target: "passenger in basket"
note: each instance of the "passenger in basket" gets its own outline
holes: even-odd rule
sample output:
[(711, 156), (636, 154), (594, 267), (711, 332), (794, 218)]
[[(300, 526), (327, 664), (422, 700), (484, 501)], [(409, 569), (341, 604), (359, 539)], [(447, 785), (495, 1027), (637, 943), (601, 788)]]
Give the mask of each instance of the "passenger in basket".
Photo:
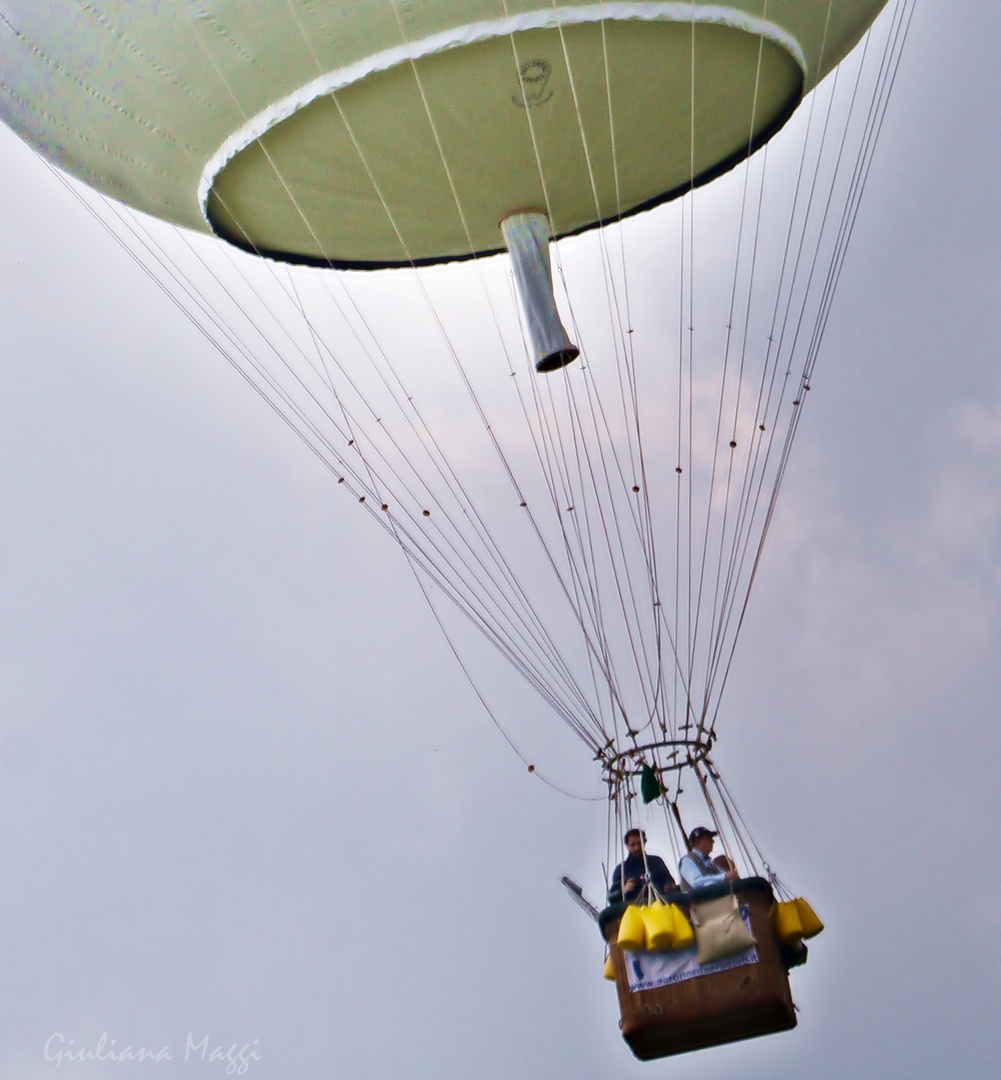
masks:
[(679, 871), (684, 889), (695, 889), (736, 879), (739, 875), (725, 855), (715, 861), (711, 859), (711, 853), (717, 833), (703, 826), (699, 826), (692, 830), (688, 838), (689, 852), (680, 860)]
[(635, 827), (626, 832), (624, 842), (628, 850), (627, 858), (615, 868), (608, 894), (608, 903), (631, 902), (649, 903), (653, 898), (653, 894), (665, 895), (678, 887), (662, 858), (655, 855), (646, 854), (644, 850), (646, 839), (645, 833)]

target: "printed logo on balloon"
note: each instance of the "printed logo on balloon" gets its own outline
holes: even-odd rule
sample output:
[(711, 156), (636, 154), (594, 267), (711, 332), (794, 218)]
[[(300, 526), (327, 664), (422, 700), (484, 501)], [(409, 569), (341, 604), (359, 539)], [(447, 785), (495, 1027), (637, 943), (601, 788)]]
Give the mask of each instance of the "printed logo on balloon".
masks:
[(554, 91), (549, 85), (552, 71), (550, 63), (546, 60), (537, 58), (523, 62), (519, 70), (521, 89), (511, 96), (514, 104), (522, 108), (535, 108), (546, 103), (552, 98)]

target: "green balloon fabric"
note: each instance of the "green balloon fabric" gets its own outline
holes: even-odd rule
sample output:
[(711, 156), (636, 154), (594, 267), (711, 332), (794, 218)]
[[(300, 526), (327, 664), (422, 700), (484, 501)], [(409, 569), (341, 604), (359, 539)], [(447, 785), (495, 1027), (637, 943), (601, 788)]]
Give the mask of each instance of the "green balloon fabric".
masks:
[(179, 225), (217, 234), (248, 250), (296, 262), (364, 267), (445, 261), (503, 249), (498, 221), (525, 210), (546, 213), (556, 237), (596, 226), (682, 193), (735, 165), (779, 129), (809, 90), (849, 52), (885, 4), (885, 0), (752, 0), (664, 2), (660, 0), (388, 0), (268, 3), (216, 0), (195, 4), (123, 0), (79, 7), (57, 0), (0, 0), (0, 50), (4, 66), (0, 118), (57, 165), (113, 197)]

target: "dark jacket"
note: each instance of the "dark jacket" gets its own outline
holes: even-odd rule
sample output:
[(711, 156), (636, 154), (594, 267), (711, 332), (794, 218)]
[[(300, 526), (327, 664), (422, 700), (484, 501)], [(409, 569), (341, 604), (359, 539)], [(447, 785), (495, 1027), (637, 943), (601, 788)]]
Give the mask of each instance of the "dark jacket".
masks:
[[(608, 903), (631, 902), (637, 899), (648, 883), (661, 894), (673, 891), (677, 888), (675, 881), (663, 860), (656, 855), (646, 854), (645, 863), (643, 856), (630, 855), (615, 868), (608, 894)], [(631, 879), (635, 879), (636, 884), (623, 895), (622, 883)]]

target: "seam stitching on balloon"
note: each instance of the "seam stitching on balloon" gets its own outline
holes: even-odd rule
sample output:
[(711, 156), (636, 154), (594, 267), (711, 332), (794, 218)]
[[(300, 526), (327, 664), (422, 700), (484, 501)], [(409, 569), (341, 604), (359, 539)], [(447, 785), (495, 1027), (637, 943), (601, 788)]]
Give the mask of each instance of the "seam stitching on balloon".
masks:
[(200, 210), (211, 231), (215, 232), (208, 210), (208, 200), (217, 177), (231, 160), (273, 128), (319, 98), (401, 64), (463, 46), (523, 31), (606, 21), (633, 21), (694, 23), (726, 26), (761, 36), (786, 50), (800, 67), (806, 80), (809, 74), (804, 54), (798, 42), (789, 32), (766, 20), (724, 5), (707, 5), (694, 8), (690, 1), (671, 0), (663, 3), (609, 3), (586, 7), (548, 8), (503, 19), (478, 22), (440, 32), (423, 39), (383, 50), (361, 60), (318, 77), (260, 111), (226, 139), (208, 161), (199, 180), (197, 195)]

